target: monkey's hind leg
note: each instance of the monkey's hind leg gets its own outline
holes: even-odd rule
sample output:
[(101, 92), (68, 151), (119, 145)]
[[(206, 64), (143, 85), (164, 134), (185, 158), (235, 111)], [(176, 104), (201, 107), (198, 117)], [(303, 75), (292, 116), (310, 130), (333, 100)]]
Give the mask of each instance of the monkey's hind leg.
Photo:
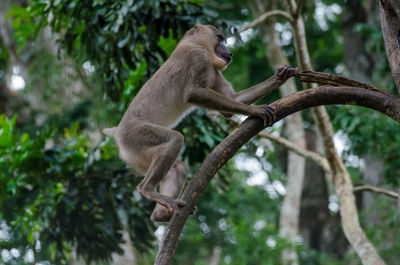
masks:
[[(165, 177), (161, 180), (160, 185), (160, 193), (164, 195), (168, 196), (172, 198), (177, 198), (181, 192), (183, 186), (185, 182), (187, 174), (187, 167), (182, 161), (176, 160), (172, 167), (170, 169)], [(154, 222), (168, 222), (172, 215), (167, 208), (159, 204), (157, 204), (150, 218)]]
[[(164, 179), (177, 157), (183, 144), (183, 137), (180, 133), (161, 126), (156, 125), (144, 122), (135, 122), (134, 126), (129, 126), (129, 130), (122, 130), (121, 141), (119, 141), (125, 149), (129, 148), (133, 154), (132, 157), (136, 157), (140, 156), (140, 160), (144, 160), (147, 165), (143, 168), (146, 173), (144, 178), (137, 187), (137, 190), (145, 197), (164, 206), (170, 215), (179, 210), (179, 207), (183, 207), (185, 203), (183, 200), (177, 199), (175, 193), (179, 192), (181, 187), (175, 187), (178, 183), (172, 183), (173, 178), (168, 179), (169, 188), (175, 188), (177, 192), (169, 192), (168, 195), (158, 193), (156, 189), (160, 182)], [(130, 164), (135, 168), (135, 165), (126, 161)], [(140, 135), (140, 141), (137, 135)], [(163, 187), (163, 193), (165, 193), (164, 188)]]

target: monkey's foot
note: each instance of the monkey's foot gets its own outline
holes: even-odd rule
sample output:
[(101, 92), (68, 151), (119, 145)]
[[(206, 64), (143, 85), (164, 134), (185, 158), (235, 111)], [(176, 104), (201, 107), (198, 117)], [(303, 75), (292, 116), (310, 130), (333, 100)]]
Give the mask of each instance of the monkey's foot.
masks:
[[(178, 211), (180, 207), (181, 207), (185, 206), (185, 202), (183, 200), (179, 199), (171, 199), (172, 202), (173, 200), (173, 205), (168, 205), (172, 207), (173, 211), (172, 211), (168, 208), (162, 205), (158, 204), (156, 206), (150, 218), (153, 222), (168, 222), (172, 216), (173, 213)], [(171, 201), (167, 199), (168, 203)]]
[(164, 206), (163, 209), (155, 209), (150, 217), (150, 220), (154, 222), (169, 222), (169, 221), (172, 216), (172, 214), (168, 212), (166, 208)]
[[(150, 217), (150, 220), (154, 222), (169, 222), (170, 218), (171, 220), (172, 215), (166, 208), (158, 204), (157, 205), (152, 214)], [(190, 213), (190, 215), (194, 215), (197, 210), (197, 206), (195, 206)]]

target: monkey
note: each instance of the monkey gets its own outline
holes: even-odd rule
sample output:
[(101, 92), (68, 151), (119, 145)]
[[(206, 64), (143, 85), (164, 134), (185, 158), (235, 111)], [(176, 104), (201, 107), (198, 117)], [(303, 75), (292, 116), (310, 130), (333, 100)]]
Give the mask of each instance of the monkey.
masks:
[(119, 157), (138, 173), (144, 176), (143, 180), (138, 184), (137, 189), (142, 196), (157, 203), (150, 218), (154, 222), (168, 222), (173, 214), (185, 205), (184, 201), (178, 198), (186, 179), (187, 167), (184, 162), (177, 159), (184, 142), (183, 135), (172, 129), (187, 115), (197, 107), (202, 107), (220, 112), (224, 114), (240, 114), (259, 117), (264, 121), (264, 126), (272, 124), (276, 118), (274, 109), (267, 105), (249, 105), (273, 91), (298, 72), (297, 68), (286, 66), (280, 67), (272, 77), (259, 84), (240, 92), (236, 93), (229, 82), (224, 78), (221, 72), (226, 69), (232, 58), (232, 54), (224, 44), (224, 37), (218, 29), (210, 25), (198, 24), (186, 32), (170, 56), (164, 63), (142, 87), (134, 98), (117, 126), (112, 128), (106, 128), (102, 131), (108, 135), (113, 136), (119, 149)]

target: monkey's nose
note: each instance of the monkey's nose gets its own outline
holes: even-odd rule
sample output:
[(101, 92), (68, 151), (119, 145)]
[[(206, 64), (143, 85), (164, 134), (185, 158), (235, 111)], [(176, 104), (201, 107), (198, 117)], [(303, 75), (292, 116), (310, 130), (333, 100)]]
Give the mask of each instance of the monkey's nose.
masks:
[(229, 55), (231, 57), (234, 55), (230, 52)]

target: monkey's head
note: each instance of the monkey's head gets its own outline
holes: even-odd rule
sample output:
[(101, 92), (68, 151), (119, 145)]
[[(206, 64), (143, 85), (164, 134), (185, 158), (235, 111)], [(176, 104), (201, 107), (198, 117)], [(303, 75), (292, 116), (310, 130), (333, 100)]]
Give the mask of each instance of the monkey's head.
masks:
[(211, 25), (205, 25), (197, 24), (194, 28), (190, 29), (185, 35), (185, 38), (190, 38), (190, 40), (202, 46), (207, 49), (211, 56), (211, 62), (214, 67), (217, 71), (224, 71), (232, 59), (232, 54), (227, 48), (224, 43), (224, 37), (218, 29)]

